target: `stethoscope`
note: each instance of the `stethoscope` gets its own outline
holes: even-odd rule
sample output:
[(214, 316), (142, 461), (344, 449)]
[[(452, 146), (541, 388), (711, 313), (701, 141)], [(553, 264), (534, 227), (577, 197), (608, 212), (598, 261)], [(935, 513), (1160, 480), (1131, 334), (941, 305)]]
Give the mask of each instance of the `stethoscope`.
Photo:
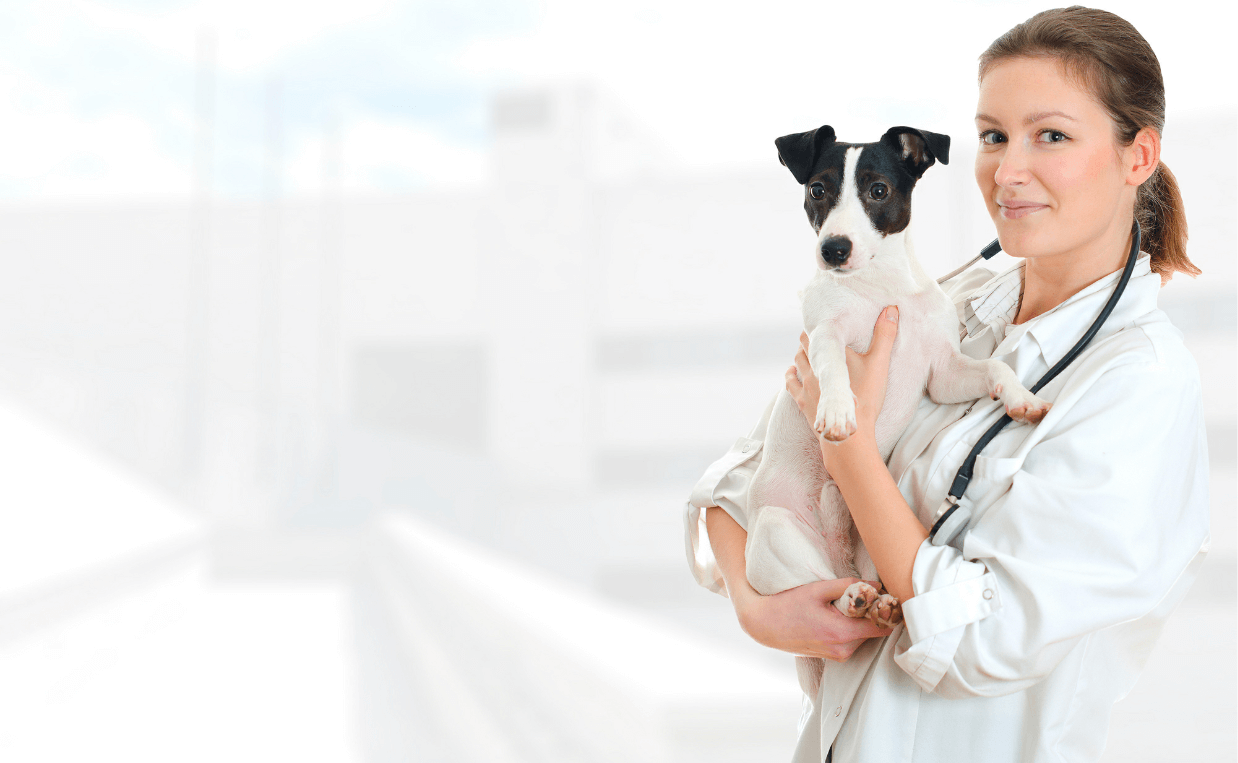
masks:
[[(1012, 420), (1010, 415), (1004, 415), (982, 435), (965, 458), (955, 477), (948, 493), (938, 510), (929, 536), (932, 543), (939, 546), (949, 544), (972, 520), (972, 511), (963, 501), (964, 493), (971, 479), (976, 458), (982, 449)], [(1141, 241), (1141, 228), (1136, 220), (1130, 250), (1124, 269), (1116, 287), (1098, 316), (1085, 333), (1066, 355), (1053, 366), (1031, 389), (1032, 394), (1038, 392), (1077, 357), (1093, 338), (1116, 305), (1129, 280), (1138, 257)], [(1002, 250), (996, 238), (968, 263), (938, 280), (939, 284), (959, 274), (982, 258), (988, 260)]]

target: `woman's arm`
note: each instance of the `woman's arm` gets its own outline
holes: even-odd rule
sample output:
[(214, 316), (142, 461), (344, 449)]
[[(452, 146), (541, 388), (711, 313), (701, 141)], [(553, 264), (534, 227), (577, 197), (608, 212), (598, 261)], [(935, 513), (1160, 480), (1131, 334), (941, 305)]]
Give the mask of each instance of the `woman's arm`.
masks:
[(796, 654), (839, 661), (846, 660), (866, 638), (887, 635), (891, 630), (878, 628), (866, 619), (847, 618), (831, 604), (857, 579), (849, 578), (811, 583), (770, 596), (763, 596), (750, 586), (746, 577), (744, 552), (747, 535), (735, 520), (720, 507), (706, 508), (706, 526), (711, 546), (741, 626), (748, 635), (762, 645)]
[[(1021, 691), (1043, 679), (1084, 640), (1104, 632), (1101, 642), (1120, 647), (1119, 660), (1141, 660), (1160, 627), (1196, 575), (1208, 534), (1207, 463), (1199, 385), (1193, 362), (1177, 341), (1149, 335), (1156, 328), (1124, 332), (1106, 342), (1089, 366), (1067, 376), (1051, 416), (1037, 426), (1035, 443), (1021, 458), (990, 458), (988, 482), (1005, 485), (968, 530), (966, 556), (959, 548), (922, 543), (908, 554), (911, 534), (900, 511), (911, 513), (902, 498), (882, 497), (884, 486), (844, 485), (844, 481), (890, 479), (874, 466), (862, 435), (854, 459), (844, 447), (827, 446), (823, 453), (838, 482), (883, 578), (913, 566), (914, 597), (905, 602), (906, 637), (895, 646), (895, 660), (923, 689), (948, 698), (995, 696)], [(881, 399), (881, 384), (868, 376), (885, 367), (878, 335), (868, 356), (848, 357), (853, 389), (857, 395), (857, 428)], [(804, 367), (802, 385), (788, 371), (788, 388), (798, 397), (814, 397), (812, 371)], [(896, 540), (871, 536), (884, 518)]]
[[(898, 309), (891, 305), (879, 317), (868, 353), (863, 355), (847, 350), (848, 373), (856, 398), (856, 432), (839, 444), (819, 437), (823, 460), (831, 477), (837, 483), (863, 541), (887, 590), (902, 602), (913, 598), (912, 571), (917, 551), (928, 534), (901, 494), (877, 448), (874, 423), (883, 404), (891, 350), (897, 331)], [(815, 415), (819, 394), (818, 382), (809, 365), (805, 347), (801, 346), (793, 367), (787, 371), (787, 388), (810, 423)]]

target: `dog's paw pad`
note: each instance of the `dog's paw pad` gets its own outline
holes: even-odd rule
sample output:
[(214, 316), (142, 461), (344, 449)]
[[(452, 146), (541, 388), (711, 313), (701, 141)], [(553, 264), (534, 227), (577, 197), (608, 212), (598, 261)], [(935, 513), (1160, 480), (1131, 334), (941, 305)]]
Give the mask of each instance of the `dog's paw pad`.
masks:
[(834, 602), (836, 608), (846, 616), (857, 618), (866, 616), (873, 604), (879, 600), (880, 595), (874, 587), (864, 581), (859, 581), (850, 585), (839, 599)]
[(1025, 414), (1025, 419), (1028, 423), (1037, 424), (1042, 420), (1052, 406), (1052, 404), (1037, 399), (1039, 404), (1029, 406)]
[(1008, 406), (1006, 412), (1014, 421), (1036, 424), (1042, 420), (1050, 408), (1051, 404), (1032, 396), (1030, 400), (1012, 406)]
[(890, 628), (902, 622), (903, 618), (900, 604), (897, 598), (887, 593), (881, 593), (870, 607), (867, 616), (876, 626), (883, 628)]
[(1005, 406), (1007, 415), (1015, 421), (1035, 424), (1041, 420), (1051, 407), (1050, 403), (1023, 389), (1016, 389), (1009, 393), (1002, 393), (1000, 384), (995, 389)]

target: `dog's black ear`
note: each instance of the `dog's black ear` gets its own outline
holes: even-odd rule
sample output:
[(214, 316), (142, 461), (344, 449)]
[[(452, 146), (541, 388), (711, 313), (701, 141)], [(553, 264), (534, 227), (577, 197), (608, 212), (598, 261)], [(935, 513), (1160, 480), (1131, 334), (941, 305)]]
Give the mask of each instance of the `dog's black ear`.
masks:
[(816, 159), (824, 148), (835, 141), (835, 132), (831, 126), (824, 125), (814, 130), (780, 137), (775, 141), (781, 163), (789, 169), (800, 184), (806, 184), (811, 176)]
[(950, 140), (949, 136), (904, 126), (889, 128), (881, 140), (899, 152), (912, 175), (918, 179), (937, 161), (948, 165)]

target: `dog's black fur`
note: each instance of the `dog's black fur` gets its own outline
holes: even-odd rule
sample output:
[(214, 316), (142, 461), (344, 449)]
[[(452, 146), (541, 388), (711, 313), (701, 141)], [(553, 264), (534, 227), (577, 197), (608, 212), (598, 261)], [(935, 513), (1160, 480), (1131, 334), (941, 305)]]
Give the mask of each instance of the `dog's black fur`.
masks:
[[(936, 160), (948, 165), (950, 140), (948, 136), (905, 126), (891, 127), (877, 143), (857, 144), (837, 142), (832, 126), (824, 125), (815, 130), (783, 136), (775, 140), (780, 160), (805, 187), (805, 210), (814, 229), (818, 232), (842, 191), (844, 155), (852, 147), (880, 149), (862, 151), (856, 168), (855, 181), (869, 217), (877, 230), (886, 235), (904, 230), (910, 221), (912, 188)], [(829, 260), (832, 254), (822, 252)]]

